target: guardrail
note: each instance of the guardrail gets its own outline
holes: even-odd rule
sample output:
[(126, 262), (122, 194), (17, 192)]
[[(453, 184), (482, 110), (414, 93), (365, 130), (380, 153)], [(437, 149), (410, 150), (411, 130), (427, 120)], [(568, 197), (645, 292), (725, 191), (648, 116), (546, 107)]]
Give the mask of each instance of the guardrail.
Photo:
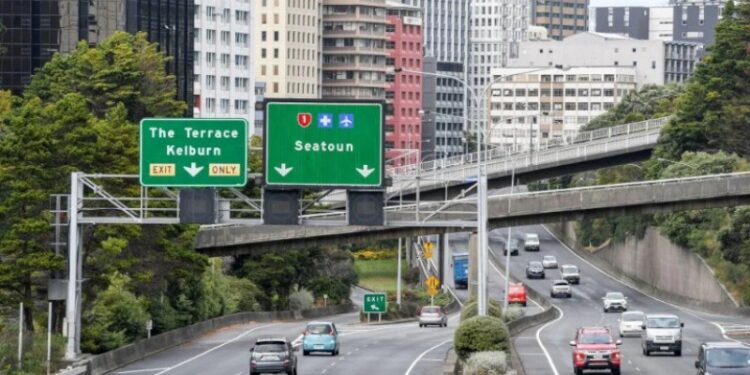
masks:
[[(554, 139), (545, 143), (543, 147), (535, 152), (542, 152), (546, 150), (576, 144), (617, 137), (660, 129), (669, 121), (670, 117), (662, 117), (634, 123), (630, 123), (586, 132), (582, 132), (570, 139)], [(393, 177), (404, 175), (413, 175), (419, 171), (423, 173), (429, 173), (436, 170), (476, 163), (478, 159), (478, 152), (460, 155), (447, 158), (428, 161), (396, 167), (389, 168), (386, 172), (388, 176)], [(483, 153), (485, 160), (492, 160), (501, 158), (505, 158), (509, 155), (505, 150), (498, 148)], [(527, 151), (513, 153), (512, 155), (522, 155), (526, 158)]]

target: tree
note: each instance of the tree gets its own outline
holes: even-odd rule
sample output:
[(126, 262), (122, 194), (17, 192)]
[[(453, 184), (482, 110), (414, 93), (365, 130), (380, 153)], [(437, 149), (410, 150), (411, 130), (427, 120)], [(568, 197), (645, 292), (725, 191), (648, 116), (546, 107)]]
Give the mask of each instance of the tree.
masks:
[(653, 118), (657, 118), (669, 115), (674, 112), (674, 106), (676, 98), (684, 91), (684, 87), (675, 84), (661, 86), (653, 85), (646, 85), (637, 92), (632, 92), (625, 96), (622, 101), (605, 113), (595, 118), (584, 127), (581, 131), (588, 131), (628, 123), (641, 121)]
[(750, 156), (750, 145), (747, 141), (750, 136), (750, 127), (746, 125), (750, 120), (750, 52), (750, 4), (744, 3), (736, 5), (730, 0), (725, 8), (724, 16), (717, 26), (715, 43), (708, 48), (708, 54), (702, 63), (697, 66), (694, 76), (688, 84), (686, 92), (678, 99), (674, 118), (663, 130), (656, 152), (659, 157), (677, 159), (686, 151), (715, 151), (722, 150), (745, 157)]

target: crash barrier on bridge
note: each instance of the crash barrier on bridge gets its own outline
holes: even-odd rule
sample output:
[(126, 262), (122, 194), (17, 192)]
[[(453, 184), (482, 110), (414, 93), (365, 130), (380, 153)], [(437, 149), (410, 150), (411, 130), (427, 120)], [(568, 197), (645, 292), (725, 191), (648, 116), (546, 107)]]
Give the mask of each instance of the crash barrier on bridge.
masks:
[(86, 363), (87, 369), (86, 375), (98, 375), (103, 374), (162, 351), (197, 338), (213, 330), (233, 325), (255, 322), (264, 322), (278, 320), (311, 319), (329, 315), (345, 313), (353, 311), (353, 305), (347, 304), (300, 311), (247, 312), (228, 315), (211, 319), (188, 326), (165, 332), (147, 339), (140, 340), (136, 342), (93, 357)]
[[(577, 255), (586, 260), (605, 272), (615, 276), (624, 281), (643, 293), (650, 295), (677, 305), (683, 306), (722, 315), (735, 315), (750, 316), (750, 307), (738, 307), (737, 305), (726, 303), (714, 303), (697, 300), (659, 289), (643, 280), (638, 279), (622, 271), (610, 263), (605, 259), (587, 251), (578, 248), (575, 240), (571, 239), (563, 229), (565, 225), (563, 221), (562, 223), (547, 224), (546, 227)], [(705, 265), (709, 270), (713, 273), (709, 266)]]

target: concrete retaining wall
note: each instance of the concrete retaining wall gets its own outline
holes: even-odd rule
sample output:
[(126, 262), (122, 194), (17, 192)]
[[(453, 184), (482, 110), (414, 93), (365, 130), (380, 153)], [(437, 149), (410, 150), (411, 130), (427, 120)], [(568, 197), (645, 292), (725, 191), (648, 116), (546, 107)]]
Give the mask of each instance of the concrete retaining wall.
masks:
[(747, 313), (738, 306), (702, 259), (691, 251), (683, 248), (672, 243), (655, 228), (649, 228), (642, 240), (630, 236), (625, 242), (607, 246), (595, 252), (584, 251), (577, 246), (575, 231), (575, 222), (569, 221), (547, 225), (549, 229), (578, 254), (605, 271), (623, 278), (645, 292), (674, 303), (723, 314)]
[(312, 319), (319, 317), (350, 312), (354, 309), (352, 305), (339, 305), (322, 308), (302, 311), (256, 312), (239, 313), (215, 318), (159, 334), (148, 339), (144, 339), (108, 352), (92, 357), (88, 363), (88, 374), (93, 375), (103, 374), (167, 349), (195, 339), (213, 330), (233, 325), (254, 322), (263, 322), (275, 320)]

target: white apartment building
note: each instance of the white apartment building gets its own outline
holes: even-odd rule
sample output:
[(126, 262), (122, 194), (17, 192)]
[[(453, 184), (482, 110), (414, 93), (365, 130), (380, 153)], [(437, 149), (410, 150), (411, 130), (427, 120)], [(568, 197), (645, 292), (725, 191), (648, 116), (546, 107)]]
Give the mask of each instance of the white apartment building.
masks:
[(250, 0), (254, 6), (255, 13), (254, 34), (255, 78), (266, 83), (265, 97), (270, 98), (320, 98), (321, 94), (321, 0)]
[(467, 55), (468, 32), (470, 17), (468, 17), (470, 0), (423, 0), (422, 8), (424, 23), (423, 32), (425, 56), (435, 57), (436, 61), (443, 62), (465, 64)]
[(194, 116), (206, 118), (243, 118), (247, 120), (252, 131), (254, 121), (255, 85), (253, 74), (252, 32), (253, 28), (252, 0), (195, 0), (194, 27), (194, 81), (195, 101)]
[(621, 101), (624, 96), (637, 89), (636, 78), (636, 69), (632, 67), (613, 67), (536, 68), (534, 67), (493, 69), (492, 75), (497, 82), (493, 84), (490, 99), (490, 126), (491, 142), (509, 149), (526, 150), (530, 147), (537, 149), (552, 139), (569, 139), (576, 136), (580, 128)]

